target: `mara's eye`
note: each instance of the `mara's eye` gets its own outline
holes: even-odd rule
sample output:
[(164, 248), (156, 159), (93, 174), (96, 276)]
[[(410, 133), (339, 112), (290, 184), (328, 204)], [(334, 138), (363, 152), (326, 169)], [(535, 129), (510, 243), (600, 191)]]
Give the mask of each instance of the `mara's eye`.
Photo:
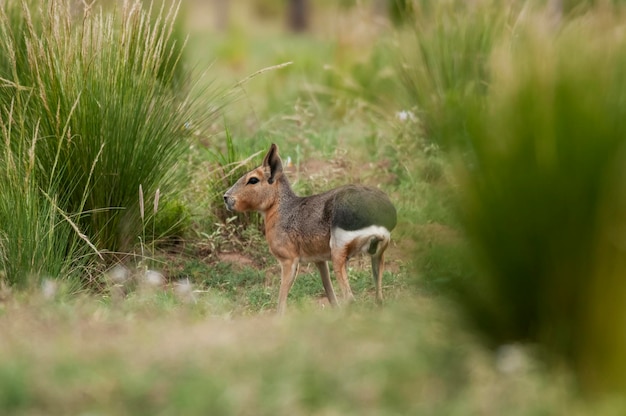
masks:
[(259, 182), (259, 179), (255, 177), (250, 177), (247, 183), (248, 184), (255, 184)]

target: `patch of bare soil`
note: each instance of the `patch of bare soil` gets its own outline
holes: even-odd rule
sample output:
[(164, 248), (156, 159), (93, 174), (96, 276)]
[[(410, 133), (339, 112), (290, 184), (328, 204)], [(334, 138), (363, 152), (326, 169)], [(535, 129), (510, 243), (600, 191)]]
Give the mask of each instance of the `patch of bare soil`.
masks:
[(447, 225), (436, 223), (418, 225), (415, 227), (414, 238), (410, 239), (404, 243), (404, 249), (400, 255), (403, 256), (413, 256), (418, 257), (429, 248), (435, 246), (454, 246), (462, 243), (462, 236), (459, 231)]
[(333, 187), (351, 183), (360, 183), (375, 187), (393, 183), (396, 178), (394, 174), (390, 172), (391, 164), (389, 160), (383, 159), (376, 162), (367, 164), (355, 163), (355, 160), (351, 159), (350, 154), (343, 152), (339, 152), (331, 159), (325, 159), (313, 158), (303, 161), (299, 166), (291, 165), (287, 166), (286, 170), (289, 177), (292, 182), (306, 181), (308, 186), (320, 192), (330, 189)]
[(258, 266), (254, 260), (250, 257), (246, 255), (239, 252), (221, 252), (216, 256), (220, 262), (230, 263), (237, 266), (258, 268)]
[(417, 226), (416, 229), (416, 239), (427, 243), (448, 244), (455, 244), (459, 242), (461, 238), (459, 231), (449, 226), (438, 223), (431, 223)]

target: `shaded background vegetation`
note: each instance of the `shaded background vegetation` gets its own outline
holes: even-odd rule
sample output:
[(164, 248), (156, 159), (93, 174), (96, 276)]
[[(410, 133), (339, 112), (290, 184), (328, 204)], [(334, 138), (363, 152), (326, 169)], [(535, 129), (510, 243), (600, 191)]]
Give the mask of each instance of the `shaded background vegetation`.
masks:
[[(47, 3), (6, 1), (0, 13), (0, 233), (0, 326), (6, 339), (0, 345), (0, 408), (10, 413), (222, 413), (435, 414), (622, 414), (625, 388), (625, 295), (623, 250), (625, 62), (622, 3), (607, 1), (437, 1), (306, 2), (306, 24), (291, 26), (286, 1), (150, 3), (122, 2), (83, 3), (59, 0)], [(362, 182), (385, 189), (396, 203), (400, 214), (384, 282), (387, 305), (383, 312), (374, 308), (368, 272), (355, 260), (351, 281), (359, 300), (352, 309), (328, 313), (318, 277), (306, 266), (289, 298), (294, 315), (280, 322), (268, 317), (276, 302), (276, 266), (264, 245), (261, 221), (256, 214), (232, 215), (222, 207), (222, 194), (241, 173), (258, 163), (269, 142), (278, 142), (295, 189), (304, 195), (347, 182)]]

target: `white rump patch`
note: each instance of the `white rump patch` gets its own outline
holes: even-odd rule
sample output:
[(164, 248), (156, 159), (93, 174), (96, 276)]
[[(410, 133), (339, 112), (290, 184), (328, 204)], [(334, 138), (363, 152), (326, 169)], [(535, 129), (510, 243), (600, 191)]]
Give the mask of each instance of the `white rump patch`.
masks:
[(345, 247), (351, 243), (357, 241), (359, 251), (366, 252), (369, 248), (371, 238), (376, 237), (380, 240), (388, 243), (390, 239), (390, 232), (382, 226), (373, 225), (362, 229), (349, 231), (337, 227), (331, 230), (330, 246), (331, 250)]

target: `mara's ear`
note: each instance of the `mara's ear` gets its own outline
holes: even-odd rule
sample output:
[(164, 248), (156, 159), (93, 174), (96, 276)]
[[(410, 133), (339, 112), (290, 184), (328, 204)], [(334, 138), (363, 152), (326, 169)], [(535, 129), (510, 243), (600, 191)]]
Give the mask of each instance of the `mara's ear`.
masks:
[(282, 162), (278, 153), (278, 148), (276, 144), (272, 143), (269, 150), (264, 159), (263, 163), (263, 167), (269, 167), (270, 171), (270, 177), (268, 181), (271, 185), (276, 178), (277, 175), (282, 172)]

